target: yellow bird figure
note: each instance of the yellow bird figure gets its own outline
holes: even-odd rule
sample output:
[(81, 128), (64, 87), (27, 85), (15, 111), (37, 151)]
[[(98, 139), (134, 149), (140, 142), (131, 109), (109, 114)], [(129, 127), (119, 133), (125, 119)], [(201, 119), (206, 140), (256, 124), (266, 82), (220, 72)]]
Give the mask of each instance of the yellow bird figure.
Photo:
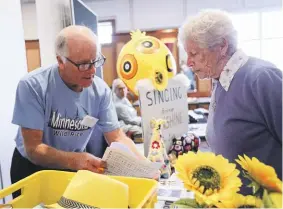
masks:
[(131, 33), (131, 39), (122, 49), (118, 57), (117, 62), (117, 73), (120, 79), (122, 79), (130, 91), (137, 95), (138, 95), (138, 89), (137, 89), (139, 85), (143, 85), (145, 84), (139, 81), (151, 81), (150, 85), (155, 89), (159, 91), (164, 90), (167, 86), (169, 79), (175, 76), (176, 72), (176, 63), (170, 51), (165, 44), (155, 37), (149, 36), (139, 30)]

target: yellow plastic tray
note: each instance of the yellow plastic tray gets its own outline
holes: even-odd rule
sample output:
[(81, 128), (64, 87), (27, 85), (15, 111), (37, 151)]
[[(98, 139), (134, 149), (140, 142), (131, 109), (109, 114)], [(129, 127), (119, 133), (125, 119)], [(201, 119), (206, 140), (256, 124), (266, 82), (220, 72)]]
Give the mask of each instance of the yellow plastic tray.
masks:
[[(58, 201), (63, 193), (65, 189), (75, 173), (71, 172), (55, 171), (51, 170), (47, 170), (38, 172), (0, 191), (0, 199), (5, 197), (20, 189), (22, 192), (21, 196), (18, 197), (7, 203), (8, 204), (12, 205), (13, 208), (32, 208), (42, 203), (45, 204), (51, 204)], [(157, 201), (157, 190), (158, 182), (154, 180), (148, 179), (129, 177), (110, 176), (110, 177), (120, 181), (129, 185), (129, 208), (154, 208), (154, 205)]]

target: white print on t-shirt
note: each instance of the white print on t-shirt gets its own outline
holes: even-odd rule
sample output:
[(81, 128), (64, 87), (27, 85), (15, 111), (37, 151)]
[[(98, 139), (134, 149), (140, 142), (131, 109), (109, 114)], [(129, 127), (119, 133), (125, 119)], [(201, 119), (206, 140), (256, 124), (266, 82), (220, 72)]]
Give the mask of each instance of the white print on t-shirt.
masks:
[(64, 118), (59, 112), (55, 111), (53, 111), (52, 110), (51, 115), (48, 126), (54, 129), (56, 129), (76, 131), (86, 130), (90, 128), (89, 127), (82, 124), (81, 123), (82, 119), (78, 118), (79, 117), (72, 118), (65, 116)]

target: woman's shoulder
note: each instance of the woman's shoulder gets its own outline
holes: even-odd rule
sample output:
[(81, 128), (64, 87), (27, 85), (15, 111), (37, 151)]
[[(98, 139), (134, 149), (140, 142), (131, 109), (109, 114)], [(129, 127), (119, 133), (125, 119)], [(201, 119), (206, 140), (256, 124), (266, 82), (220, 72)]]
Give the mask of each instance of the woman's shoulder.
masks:
[(249, 59), (245, 65), (241, 67), (241, 68), (239, 71), (242, 76), (244, 81), (252, 83), (262, 77), (278, 77), (278, 76), (282, 78), (282, 72), (277, 66), (270, 62), (265, 60), (254, 57), (249, 57)]

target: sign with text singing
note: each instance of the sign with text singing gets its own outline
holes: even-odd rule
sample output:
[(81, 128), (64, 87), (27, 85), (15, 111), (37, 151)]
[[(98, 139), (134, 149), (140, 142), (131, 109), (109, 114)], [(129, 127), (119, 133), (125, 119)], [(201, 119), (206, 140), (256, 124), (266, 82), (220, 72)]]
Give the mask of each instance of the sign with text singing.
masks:
[(168, 85), (166, 89), (162, 91), (152, 90), (148, 90), (141, 88), (139, 90), (139, 96), (141, 112), (142, 120), (142, 125), (144, 142), (144, 146), (145, 156), (148, 156), (149, 147), (152, 133), (152, 129), (150, 121), (154, 118), (157, 119), (162, 119), (167, 120), (162, 130), (162, 134), (164, 138), (164, 142), (167, 150), (168, 151), (172, 143), (172, 139), (175, 137), (178, 137), (186, 133), (188, 129), (188, 116), (187, 93), (187, 88), (178, 82), (172, 79), (168, 81)]

